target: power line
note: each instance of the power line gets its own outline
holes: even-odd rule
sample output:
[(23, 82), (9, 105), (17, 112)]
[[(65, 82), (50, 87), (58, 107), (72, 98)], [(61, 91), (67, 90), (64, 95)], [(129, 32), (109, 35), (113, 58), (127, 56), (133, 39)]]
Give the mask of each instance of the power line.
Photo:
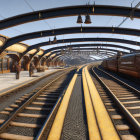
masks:
[(35, 11), (31, 5), (25, 0), (24, 1), (30, 8), (31, 9), (33, 10), (31, 11)]
[(133, 4), (135, 0), (134, 0), (130, 3)]
[[(130, 13), (130, 16), (131, 20), (133, 20), (133, 14), (137, 7), (138, 8), (140, 6), (140, 2), (138, 2), (135, 6)], [(120, 27), (126, 20), (127, 22), (127, 20), (129, 17), (127, 17), (124, 19), (123, 20), (117, 27)], [(132, 7), (132, 4), (135, 0), (133, 0), (133, 1), (131, 4)]]
[(123, 20), (118, 26), (119, 27), (129, 18), (127, 17), (124, 19)]
[(19, 30), (14, 28), (14, 30), (12, 27), (12, 30), (19, 31), (17, 32), (23, 33), (23, 32)]
[(114, 16), (110, 17), (110, 18), (105, 25), (108, 25), (111, 21), (113, 17)]
[(0, 14), (0, 18), (1, 16), (4, 20), (5, 17)]
[[(19, 31), (17, 32), (23, 33), (23, 32), (19, 30), (14, 28), (14, 30), (12, 27), (12, 30)], [(0, 14), (0, 18), (1, 16), (4, 20), (6, 18)]]
[[(30, 3), (26, 1), (28, 0), (24, 0), (24, 1), (32, 11), (35, 11), (33, 7), (32, 8), (31, 4), (28, 4)], [(46, 23), (50, 29), (52, 29), (48, 22), (44, 20), (43, 19), (44, 23)]]
[(42, 20), (50, 27), (48, 28), (52, 29), (48, 22), (46, 20)]

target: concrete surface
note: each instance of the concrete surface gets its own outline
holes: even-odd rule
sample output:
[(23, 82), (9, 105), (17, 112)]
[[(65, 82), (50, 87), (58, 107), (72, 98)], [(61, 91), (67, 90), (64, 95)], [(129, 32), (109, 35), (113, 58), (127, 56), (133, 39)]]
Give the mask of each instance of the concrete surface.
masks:
[(3, 90), (11, 87), (12, 88), (14, 86), (27, 82), (40, 77), (41, 76), (51, 73), (55, 71), (57, 71), (57, 69), (49, 69), (44, 72), (37, 72), (35, 71), (32, 77), (29, 77), (29, 72), (27, 71), (21, 71), (20, 74), (20, 78), (18, 79), (16, 79), (16, 77), (15, 73), (10, 73), (0, 74), (0, 92), (3, 91)]

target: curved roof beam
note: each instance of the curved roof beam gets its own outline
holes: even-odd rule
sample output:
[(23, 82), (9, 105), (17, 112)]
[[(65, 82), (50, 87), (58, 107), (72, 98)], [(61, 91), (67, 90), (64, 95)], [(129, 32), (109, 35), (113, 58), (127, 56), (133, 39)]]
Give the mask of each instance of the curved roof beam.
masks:
[(25, 52), (23, 52), (24, 55), (30, 51), (30, 50), (45, 46), (48, 45), (46, 46), (50, 45), (62, 43), (66, 43), (79, 42), (90, 42), (95, 41), (108, 42), (123, 43), (127, 44), (140, 46), (140, 42), (133, 41), (129, 40), (122, 39), (112, 38), (74, 38), (72, 39), (67, 39), (61, 40), (57, 40), (57, 43), (53, 43), (51, 44), (47, 41), (48, 42), (43, 42), (33, 45), (32, 45), (29, 47), (28, 48)]
[[(117, 54), (117, 52), (109, 51), (103, 50), (101, 50), (97, 53), (97, 51), (93, 52), (94, 53), (90, 55), (95, 55), (95, 56), (105, 54), (107, 56), (113, 56)], [(68, 55), (66, 54), (67, 55), (59, 53), (63, 56), (67, 56), (68, 58), (71, 54)], [(91, 52), (91, 50), (87, 50), (86, 52)], [(78, 52), (76, 51), (78, 50), (74, 51), (74, 52)], [(82, 52), (83, 52), (83, 51), (82, 50)], [(84, 50), (84, 52), (85, 52), (85, 51)], [(96, 53), (96, 54), (95, 54), (95, 53)]]
[(53, 58), (53, 62), (57, 62), (55, 61), (59, 60), (59, 56), (55, 56), (57, 57)]
[[(60, 53), (62, 52), (58, 51), (55, 51), (53, 52), (48, 56), (45, 58), (48, 59), (54, 54), (57, 54), (52, 58), (51, 59), (51, 60), (57, 56), (59, 55), (63, 56), (65, 55)], [(109, 52), (109, 56), (112, 56), (116, 54), (117, 53), (111, 52)], [(102, 53), (103, 51), (105, 55), (106, 54), (106, 50), (102, 50)], [(89, 49), (89, 51), (90, 51), (90, 50)], [(110, 51), (111, 51), (111, 50), (110, 49)]]
[[(108, 51), (117, 52), (119, 51), (117, 50), (104, 48), (100, 48), (100, 50)], [(60, 50), (53, 50), (55, 51), (51, 52), (51, 54), (50, 54), (45, 58), (48, 58), (52, 55), (56, 53), (58, 53), (62, 51)], [(96, 48), (80, 48), (80, 50), (93, 50), (91, 51), (95, 50), (99, 50)], [(79, 48), (75, 48), (72, 50), (79, 50)], [(126, 52), (121, 51), (124, 53)]]
[(54, 30), (49, 30), (41, 31), (30, 33), (25, 34), (18, 36), (8, 39), (4, 46), (1, 47), (0, 53), (1, 53), (8, 47), (18, 42), (26, 40), (35, 38), (51, 36), (67, 34), (82, 33), (105, 33), (122, 34), (129, 35), (140, 36), (140, 30), (135, 29), (123, 28), (114, 28), (114, 26), (112, 31), (112, 27), (82, 27), (82, 29), (81, 31), (81, 27), (71, 27), (69, 28), (64, 28), (56, 29), (55, 28), (55, 33), (53, 33)]
[(3, 46), (6, 40), (6, 37), (5, 37), (1, 35), (0, 36), (0, 47)]
[[(51, 52), (48, 56), (45, 57), (48, 58), (52, 55), (56, 53), (61, 52), (61, 49), (64, 49), (64, 46), (61, 46), (61, 47), (50, 48), (50, 49), (46, 50), (46, 52), (42, 56), (40, 56), (40, 61), (42, 57), (43, 57), (46, 53)], [(89, 48), (89, 49), (87, 48), (89, 50), (89, 49), (92, 49), (92, 50), (109, 50), (109, 51), (112, 51), (112, 54), (113, 52), (118, 52), (118, 50), (114, 50), (114, 49), (107, 49), (107, 48), (98, 48), (96, 47), (96, 48)], [(73, 50), (79, 50), (79, 49), (82, 50), (82, 49), (85, 50), (86, 48), (79, 48), (77, 46), (71, 46), (74, 48)], [(127, 53), (123, 51), (120, 52)], [(86, 46), (82, 46), (82, 47), (86, 47)], [(83, 45), (83, 44), (80, 44), (80, 45)], [(90, 47), (92, 47), (91, 45)], [(87, 45), (87, 44), (86, 45)], [(89, 44), (90, 45), (90, 44)], [(105, 45), (106, 45), (106, 44)], [(79, 45), (78, 45), (79, 46)], [(69, 47), (69, 46), (68, 47)], [(51, 51), (52, 51), (52, 52)]]
[[(59, 53), (55, 53), (57, 54), (52, 58), (52, 60), (56, 58), (58, 56), (60, 57), (58, 58), (63, 57), (65, 57), (65, 55), (62, 55), (62, 54), (58, 52)], [(105, 51), (100, 54), (104, 54), (108, 57), (110, 57), (116, 54), (117, 53), (114, 53), (106, 54), (106, 51)], [(68, 57), (70, 57), (69, 55)]]
[[(107, 55), (111, 55), (112, 56), (117, 54), (117, 52), (111, 52), (107, 51), (106, 53), (106, 50), (103, 50), (98, 53), (96, 52), (89, 54), (92, 55), (96, 55), (94, 56), (103, 55), (105, 54), (107, 57)], [(87, 51), (86, 52), (92, 52), (89, 50)], [(84, 52), (86, 51), (82, 51)], [(68, 55), (66, 54), (68, 56), (70, 55)], [(65, 55), (65, 54), (64, 54), (64, 55)]]
[[(102, 57), (106, 57), (107, 55), (107, 57), (116, 55), (116, 53), (106, 53), (106, 51), (102, 51), (102, 52), (97, 53), (99, 54), (93, 54), (95, 53), (91, 54), (88, 55), (90, 55)], [(82, 54), (82, 56), (80, 54), (81, 58), (84, 54)], [(90, 51), (85, 51), (88, 52), (90, 53)], [(86, 56), (87, 55), (83, 56), (86, 57)]]
[(47, 53), (51, 51), (57, 50), (60, 49), (65, 49), (70, 47), (80, 49), (82, 49), (78, 47), (96, 47), (97, 50), (97, 45), (98, 47), (99, 45), (98, 50), (102, 50), (104, 48), (100, 48), (100, 46), (107, 47), (118, 48), (122, 48), (120, 49), (124, 48), (130, 50), (130, 49), (124, 47), (119, 45), (109, 44), (102, 44), (99, 43), (95, 44), (77, 44), (65, 46), (61, 46), (52, 48), (45, 50), (43, 55), (41, 56), (43, 56)]
[[(44, 51), (43, 57), (46, 53), (47, 53), (54, 50), (61, 49), (66, 49), (70, 47), (84, 47), (87, 46), (85, 47), (91, 46), (89, 47), (94, 46), (96, 47), (99, 46), (98, 50), (99, 49), (100, 51), (100, 46), (105, 47), (110, 47), (124, 49), (130, 51), (135, 51), (135, 49), (133, 49), (119, 45), (109, 44), (101, 44), (99, 43), (93, 44), (89, 43), (91, 44), (76, 44), (64, 46), (55, 47), (45, 50)], [(23, 53), (21, 54), (21, 58), (28, 52), (31, 50), (29, 46), (28, 50), (27, 50)]]
[[(111, 55), (112, 56), (117, 54), (117, 52), (108, 51), (104, 50), (100, 51), (97, 55), (97, 52), (95, 52), (97, 56), (99, 54)], [(63, 54), (60, 53), (61, 55), (66, 56), (71, 56), (69, 55), (65, 54), (67, 55)], [(91, 52), (91, 50), (87, 50), (89, 51), (86, 51), (87, 52)], [(94, 53), (90, 55), (96, 55)], [(75, 53), (77, 51), (76, 49)], [(53, 54), (52, 53), (52, 55), (53, 55)], [(85, 52), (85, 51), (84, 51), (84, 52)]]
[[(63, 47), (62, 48), (58, 47), (59, 50), (55, 49), (54, 50), (51, 50), (52, 51), (48, 56), (46, 56), (46, 59), (50, 58), (52, 54), (53, 55), (53, 54), (61, 52), (61, 50)], [(100, 48), (100, 51), (102, 50), (104, 50), (104, 51), (112, 51), (108, 53), (112, 53), (114, 55), (115, 53), (114, 52), (118, 52), (118, 50), (114, 50), (114, 49)], [(80, 48), (80, 50), (96, 50), (96, 51), (99, 50), (99, 48)], [(42, 58), (46, 53), (50, 52), (50, 49), (47, 50), (48, 52), (45, 53), (45, 54), (43, 54), (42, 56), (40, 56), (40, 61)], [(76, 48), (74, 48), (73, 50), (79, 50), (79, 48), (76, 47)], [(123, 52), (125, 54), (127, 53), (123, 51), (120, 51)], [(85, 47), (85, 46), (84, 46)], [(51, 48), (52, 49), (52, 48)], [(100, 53), (100, 52), (99, 53)]]
[[(133, 18), (140, 18), (140, 9), (135, 9), (135, 10), (132, 14), (132, 8), (130, 7), (111, 6), (107, 5), (93, 5), (95, 6), (87, 5), (83, 5), (79, 6), (75, 6), (63, 7), (51, 9), (42, 10), (33, 12), (20, 15), (19, 15), (5, 19), (1, 21), (0, 22), (0, 30), (8, 28), (14, 26), (30, 22), (35, 21), (46, 19), (48, 19), (60, 17), (75, 16), (79, 14), (84, 15), (86, 15), (88, 10), (88, 12), (89, 14), (94, 15), (102, 15), (113, 16), (117, 16), (128, 17), (133, 16)], [(93, 8), (94, 6), (94, 10), (93, 12)]]

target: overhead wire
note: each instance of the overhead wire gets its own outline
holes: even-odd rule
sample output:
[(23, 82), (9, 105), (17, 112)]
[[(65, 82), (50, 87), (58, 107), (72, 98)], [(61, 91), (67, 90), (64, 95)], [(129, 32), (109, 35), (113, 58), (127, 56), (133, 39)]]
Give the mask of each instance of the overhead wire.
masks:
[[(35, 10), (30, 3), (26, 0), (24, 0), (24, 1), (33, 12), (35, 11)], [(49, 23), (45, 20), (42, 21), (52, 30), (51, 25), (50, 27)], [(44, 40), (42, 41), (46, 41), (45, 38), (41, 38)]]
[[(35, 11), (31, 4), (26, 0), (24, 0), (24, 1), (33, 12)], [(51, 30), (52, 29), (48, 22), (44, 20), (43, 20), (48, 26)]]
[(134, 0), (130, 3), (132, 4), (136, 1)]
[(105, 26), (107, 26), (111, 21), (113, 17), (112, 15), (106, 23)]
[[(11, 28), (11, 29), (16, 31), (20, 33), (24, 33), (23, 32), (17, 29), (13, 28)], [(7, 17), (5, 17), (0, 14), (0, 17), (4, 18), (2, 20), (6, 18)]]
[[(131, 17), (132, 16), (131, 14), (133, 14), (133, 13), (137, 7), (138, 8), (140, 6), (140, 2), (138, 2), (135, 6), (134, 8), (133, 6), (131, 13), (130, 14), (130, 16), (130, 17), (125, 17), (127, 18), (122, 19), (124, 20), (116, 27), (119, 27), (130, 18), (131, 18), (132, 21), (133, 19), (133, 17)], [(132, 3), (136, 0), (133, 0), (131, 4), (131, 8), (132, 7)]]
[(0, 14), (0, 17), (4, 18), (2, 19), (2, 21), (5, 17)]
[(134, 0), (130, 3), (132, 3), (136, 0)]
[[(30, 3), (25, 0), (24, 1), (33, 12), (35, 11), (33, 7), (32, 7)], [(44, 42), (44, 39), (43, 40)], [(46, 41), (46, 40), (45, 39), (45, 41)]]
[[(123, 19), (123, 21), (116, 27), (119, 27), (124, 23), (130, 18), (132, 17), (127, 17)], [(133, 13), (137, 7), (138, 8), (140, 6), (140, 2), (138, 2), (132, 10), (131, 14), (132, 13)], [(114, 17), (111, 17), (109, 21), (106, 23), (109, 23), (112, 19)], [(131, 2), (131, 7), (132, 5), (135, 1), (136, 0), (134, 0)], [(114, 36), (114, 35), (115, 34), (111, 35), (108, 37)], [(113, 27), (113, 26), (112, 25), (112, 27)], [(137, 36), (137, 38), (138, 38), (138, 37)]]
[(33, 7), (29, 4), (30, 3), (25, 0), (23, 1), (29, 6), (27, 7), (31, 7), (29, 8), (33, 10), (31, 11), (35, 11)]

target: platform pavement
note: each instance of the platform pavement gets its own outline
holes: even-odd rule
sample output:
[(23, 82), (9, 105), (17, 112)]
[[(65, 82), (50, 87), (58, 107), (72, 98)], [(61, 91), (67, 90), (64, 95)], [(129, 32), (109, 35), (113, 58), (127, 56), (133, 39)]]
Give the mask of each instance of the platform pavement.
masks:
[(27, 82), (34, 80), (44, 75), (49, 74), (53, 72), (59, 70), (57, 69), (49, 69), (44, 72), (37, 72), (35, 71), (32, 77), (29, 77), (29, 72), (27, 71), (21, 71), (20, 74), (20, 78), (18, 79), (16, 79), (16, 77), (15, 73), (10, 73), (0, 74), (0, 93), (5, 92), (8, 90), (16, 87), (26, 83)]

